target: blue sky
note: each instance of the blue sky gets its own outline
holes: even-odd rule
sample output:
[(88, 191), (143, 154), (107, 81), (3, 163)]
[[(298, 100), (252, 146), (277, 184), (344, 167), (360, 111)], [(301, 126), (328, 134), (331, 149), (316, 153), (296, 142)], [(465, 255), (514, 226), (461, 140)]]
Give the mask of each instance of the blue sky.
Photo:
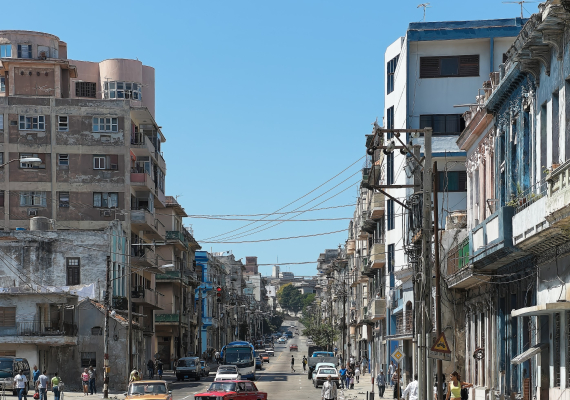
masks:
[[(50, 32), (68, 42), (68, 58), (95, 61), (111, 58), (136, 58), (156, 69), (156, 118), (168, 140), (163, 147), (167, 164), (167, 194), (176, 196), (189, 214), (256, 214), (273, 212), (324, 183), (364, 155), (364, 135), (369, 133), (374, 119), (383, 117), (384, 49), (405, 32), (408, 23), (422, 20), (420, 0), (402, 0), (314, 1), (310, 0), (218, 1), (144, 1), (50, 2), (31, 0), (26, 3), (25, 18), (4, 18), (2, 28)], [(346, 240), (346, 231), (335, 234), (298, 239), (252, 243), (202, 243), (204, 250), (223, 251), (232, 250), (238, 259), (256, 255), (261, 263), (314, 261), (325, 248), (335, 248)], [(498, 0), (433, 0), (425, 21), (508, 18), (520, 16), (519, 5), (503, 4)], [(324, 233), (348, 228), (348, 220), (308, 222), (287, 222), (258, 233), (227, 241), (259, 240)], [(198, 241), (242, 227), (249, 222), (187, 219)], [(291, 210), (330, 189), (362, 168), (362, 160), (330, 183), (285, 210)], [(353, 208), (347, 207), (304, 213), (299, 219), (352, 217)], [(354, 203), (358, 191), (355, 186), (318, 206), (327, 207)], [(348, 187), (357, 180), (356, 176), (301, 209), (307, 209)], [(281, 267), (298, 275), (314, 275), (316, 264)], [(23, 16), (20, 2), (8, 2), (3, 5), (4, 15)], [(534, 12), (537, 4), (526, 4), (526, 10)], [(268, 274), (271, 267), (259, 267), (262, 274)]]

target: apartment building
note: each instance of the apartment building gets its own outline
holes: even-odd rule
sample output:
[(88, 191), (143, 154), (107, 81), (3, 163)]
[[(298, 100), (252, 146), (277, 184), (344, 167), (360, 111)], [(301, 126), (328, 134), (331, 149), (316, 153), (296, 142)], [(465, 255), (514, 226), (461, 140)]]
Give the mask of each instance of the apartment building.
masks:
[[(437, 162), (439, 172), (439, 227), (444, 228), (449, 213), (467, 209), (467, 178), (465, 166), (465, 151), (458, 148), (456, 140), (466, 125), (462, 115), (465, 109), (454, 107), (473, 103), (473, 94), (480, 88), (481, 78), (499, 70), (500, 66), (506, 59), (506, 53), (520, 31), (524, 21), (517, 19), (470, 21), (423, 22), (410, 24), (404, 36), (399, 38), (386, 49), (385, 112), (384, 127), (405, 129), (433, 127), (432, 150), (433, 161)], [(414, 306), (412, 278), (414, 259), (417, 255), (421, 225), (414, 225), (414, 220), (400, 204), (387, 196), (386, 200), (386, 288), (388, 313), (386, 329), (378, 337), (379, 343), (386, 343), (384, 364), (389, 364), (391, 354), (399, 345), (406, 356), (401, 364), (407, 379), (413, 375), (414, 352), (412, 322)], [(381, 183), (388, 185), (413, 185), (417, 172), (413, 172), (412, 158), (397, 151), (386, 155), (384, 172), (381, 177)], [(393, 197), (413, 202), (414, 188), (390, 188), (386, 191)], [(423, 154), (423, 137), (414, 138), (408, 135), (400, 137), (404, 142), (422, 146)], [(394, 139), (388, 134), (384, 139), (386, 143)]]

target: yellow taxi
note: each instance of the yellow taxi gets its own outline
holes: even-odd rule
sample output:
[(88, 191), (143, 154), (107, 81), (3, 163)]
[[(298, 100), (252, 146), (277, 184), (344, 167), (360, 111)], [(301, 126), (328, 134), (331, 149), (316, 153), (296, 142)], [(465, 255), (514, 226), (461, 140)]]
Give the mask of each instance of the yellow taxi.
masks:
[(169, 389), (167, 382), (163, 380), (141, 380), (132, 382), (129, 385), (127, 393), (125, 393), (125, 399), (128, 400), (172, 400), (172, 393)]

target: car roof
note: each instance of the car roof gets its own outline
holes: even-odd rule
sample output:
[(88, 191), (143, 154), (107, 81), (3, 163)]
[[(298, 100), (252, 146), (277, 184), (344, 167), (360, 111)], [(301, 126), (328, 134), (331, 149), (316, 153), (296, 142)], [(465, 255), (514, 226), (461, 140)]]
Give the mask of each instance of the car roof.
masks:
[(151, 384), (162, 383), (166, 384), (167, 382), (164, 380), (141, 380), (137, 381), (131, 382), (131, 384)]

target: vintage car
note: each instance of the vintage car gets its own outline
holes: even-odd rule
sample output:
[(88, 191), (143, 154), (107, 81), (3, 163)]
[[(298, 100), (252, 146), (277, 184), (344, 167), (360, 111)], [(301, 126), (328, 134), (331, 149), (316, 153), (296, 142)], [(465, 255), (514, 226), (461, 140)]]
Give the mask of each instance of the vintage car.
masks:
[(320, 367), (316, 373), (313, 373), (313, 382), (315, 389), (322, 385), (329, 375), (331, 376), (331, 380), (337, 384), (337, 388), (340, 382), (340, 376), (336, 368), (326, 367)]
[(281, 337), (278, 339), (278, 343), (286, 343), (287, 341), (287, 339), (283, 337)]
[(202, 375), (201, 365), (199, 357), (184, 357), (179, 359), (177, 363), (175, 372), (177, 381), (185, 380), (183, 379), (194, 378), (197, 382)]
[(336, 368), (335, 364), (326, 362), (320, 362), (322, 363), (317, 363), (315, 367), (315, 370), (312, 372), (311, 379), (313, 378), (313, 375), (317, 375), (315, 371), (317, 371), (322, 367)]
[(241, 400), (267, 400), (267, 393), (259, 391), (253, 382), (240, 380), (229, 380), (225, 381), (217, 381), (212, 383), (206, 392), (200, 393), (194, 395), (195, 400), (209, 400), (213, 399), (220, 400), (227, 400), (239, 398)]
[(269, 363), (269, 354), (266, 352), (262, 352), (264, 353), (260, 353), (260, 357), (262, 361), (262, 362), (266, 362)]
[(258, 354), (255, 358), (255, 368), (261, 370), (263, 366), (263, 363), (260, 356)]
[(275, 354), (273, 349), (271, 348), (266, 348), (265, 351), (269, 356), (274, 357)]
[(141, 380), (129, 384), (128, 391), (124, 394), (126, 400), (140, 399), (151, 400), (172, 400), (172, 392), (169, 390), (167, 382), (163, 380)]
[(293, 343), (290, 347), (290, 352), (293, 351), (298, 351), (298, 346), (294, 344)]
[(239, 380), (241, 379), (241, 375), (236, 365), (222, 365), (218, 367), (216, 375), (214, 381), (229, 380)]

